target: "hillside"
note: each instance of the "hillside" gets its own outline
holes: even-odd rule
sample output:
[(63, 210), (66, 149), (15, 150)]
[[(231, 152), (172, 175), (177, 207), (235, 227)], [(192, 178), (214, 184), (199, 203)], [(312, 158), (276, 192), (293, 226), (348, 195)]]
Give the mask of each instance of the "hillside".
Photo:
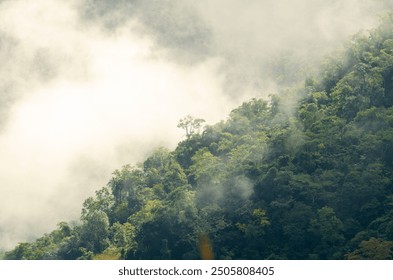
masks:
[[(65, 222), (59, 223), (58, 229), (30, 243), (21, 243), (13, 250), (5, 253), (4, 259), (198, 259), (203, 258), (228, 259), (391, 259), (393, 255), (393, 181), (393, 15), (384, 19), (377, 29), (355, 36), (344, 53), (334, 56), (321, 68), (320, 75), (306, 80), (302, 89), (295, 89), (272, 96), (270, 100), (252, 99), (232, 111), (227, 120), (197, 131), (203, 121), (196, 119), (183, 119), (180, 127), (187, 129), (187, 137), (172, 151), (162, 148), (157, 150), (138, 166), (125, 166), (115, 171), (107, 186), (97, 191), (95, 197), (87, 198), (83, 205), (80, 221), (72, 225)], [(291, 107), (288, 100), (297, 100)]]

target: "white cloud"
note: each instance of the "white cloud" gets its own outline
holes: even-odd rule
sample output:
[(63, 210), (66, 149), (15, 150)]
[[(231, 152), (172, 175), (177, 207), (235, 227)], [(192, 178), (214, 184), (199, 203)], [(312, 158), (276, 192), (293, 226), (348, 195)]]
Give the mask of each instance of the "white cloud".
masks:
[[(212, 123), (226, 115), (232, 106), (221, 93), (221, 79), (216, 73), (220, 61), (212, 59), (192, 67), (180, 66), (156, 57), (148, 38), (142, 38), (132, 32), (134, 23), (129, 23), (114, 33), (102, 32), (96, 27), (79, 23), (72, 5), (59, 1), (41, 1), (31, 2), (23, 1), (8, 2), (8, 7), (1, 9), (1, 28), (18, 41), (17, 55), (23, 58), (12, 65), (15, 73), (22, 73), (24, 67), (30, 67), (27, 85), (19, 90), (21, 97), (13, 105), (4, 128), (0, 136), (0, 195), (2, 199), (0, 223), (0, 244), (7, 247), (49, 230), (62, 220), (74, 219), (78, 217), (83, 200), (110, 179), (110, 172), (124, 164), (142, 160), (144, 155), (159, 145), (173, 146), (181, 139), (182, 133), (176, 126), (179, 119), (189, 113), (205, 118)], [(44, 53), (53, 54), (47, 61), (57, 69), (53, 79), (41, 80), (36, 77), (36, 67), (31, 60), (39, 49), (45, 49)], [(19, 13), (24, 15), (22, 22), (17, 20)]]

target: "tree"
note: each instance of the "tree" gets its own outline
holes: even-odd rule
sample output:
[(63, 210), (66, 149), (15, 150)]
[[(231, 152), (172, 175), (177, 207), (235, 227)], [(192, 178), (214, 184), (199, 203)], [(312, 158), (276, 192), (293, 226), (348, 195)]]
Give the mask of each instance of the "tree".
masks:
[(339, 258), (340, 248), (343, 244), (345, 240), (343, 233), (344, 227), (341, 221), (336, 215), (333, 209), (329, 207), (324, 207), (320, 209), (319, 208), (317, 218), (311, 220), (310, 225), (309, 231), (316, 236), (317, 240), (317, 244), (315, 253), (319, 254), (319, 258), (325, 259), (329, 259), (333, 258), (335, 259)]
[(84, 201), (81, 216), (81, 220), (87, 220), (90, 215), (94, 214), (98, 211), (104, 212), (105, 214), (109, 214), (114, 203), (114, 198), (113, 196), (107, 187), (104, 187), (97, 191), (96, 190), (96, 195), (94, 198), (90, 197)]
[(359, 248), (354, 251), (345, 255), (347, 259), (357, 260), (361, 259), (372, 260), (385, 260), (389, 259), (389, 260), (393, 258), (393, 241), (388, 241), (378, 238), (371, 237), (368, 241), (365, 240), (360, 243)]
[(136, 231), (135, 227), (131, 224), (127, 222), (122, 224), (118, 222), (117, 222), (112, 225), (111, 229), (112, 235), (112, 241), (117, 249), (120, 251), (122, 259), (123, 258), (127, 258), (127, 256), (130, 256), (135, 252), (137, 244), (135, 240), (136, 232)]
[(187, 115), (187, 116), (181, 119), (180, 120), (177, 126), (179, 128), (184, 129), (186, 133), (186, 137), (188, 138), (195, 134), (195, 133), (199, 133), (200, 129), (201, 129), (202, 125), (205, 121), (204, 119), (199, 118), (195, 118), (190, 115)]
[(96, 210), (91, 212), (83, 218), (83, 224), (81, 228), (81, 242), (83, 247), (90, 251), (94, 253), (98, 253), (103, 251), (110, 244), (108, 239), (109, 235), (109, 221), (108, 217), (106, 213), (100, 210)]

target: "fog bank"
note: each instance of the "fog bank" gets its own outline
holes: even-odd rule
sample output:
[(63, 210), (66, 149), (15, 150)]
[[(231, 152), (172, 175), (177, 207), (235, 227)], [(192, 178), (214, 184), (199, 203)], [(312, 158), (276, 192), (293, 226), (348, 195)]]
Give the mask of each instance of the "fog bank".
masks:
[(203, 118), (210, 124), (225, 118), (231, 109), (252, 96), (265, 97), (269, 94), (299, 82), (312, 70), (329, 51), (340, 46), (358, 30), (374, 26), (390, 1), (343, 1), (302, 0), (297, 1), (273, 0), (258, 1), (254, 0), (239, 1), (229, 0), (202, 1), (180, 0), (144, 1), (74, 0), (68, 1), (52, 0), (16, 1), (0, 1), (0, 213), (0, 248), (10, 249), (18, 242), (30, 240), (54, 228), (59, 221), (78, 219), (82, 202), (109, 181), (112, 171), (128, 163), (135, 164), (158, 146), (173, 148), (184, 135), (176, 126), (178, 120), (188, 114)]

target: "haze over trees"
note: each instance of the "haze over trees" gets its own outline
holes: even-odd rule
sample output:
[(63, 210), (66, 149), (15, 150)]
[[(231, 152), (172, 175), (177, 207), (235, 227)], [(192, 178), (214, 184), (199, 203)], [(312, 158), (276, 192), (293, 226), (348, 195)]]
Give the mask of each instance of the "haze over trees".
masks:
[(295, 0), (250, 0), (246, 1), (224, 0), (171, 0), (149, 1), (130, 0), (122, 1), (100, 0), (16, 0), (0, 2), (0, 57), (1, 61), (0, 104), (0, 213), (0, 251), (10, 250), (20, 242), (32, 241), (55, 228), (58, 221), (78, 221), (83, 201), (108, 182), (113, 171), (127, 164), (135, 165), (143, 161), (160, 145), (173, 151), (187, 131), (177, 128), (178, 121), (188, 115), (204, 119), (211, 125), (226, 119), (232, 109), (255, 97), (270, 101), (269, 95), (288, 91), (287, 98), (281, 102), (281, 111), (294, 112), (302, 92), (304, 80), (310, 76), (321, 77), (317, 72), (322, 59), (332, 51), (343, 46), (350, 36), (361, 30), (368, 30), (376, 26), (380, 17), (392, 8), (392, 0)]
[[(227, 120), (202, 128), (203, 120), (187, 116), (179, 122), (179, 127), (185, 129), (186, 136), (173, 151), (163, 148), (158, 149), (139, 165), (133, 166), (127, 165), (115, 171), (108, 184), (83, 202), (80, 220), (76, 224), (60, 222), (57, 229), (30, 243), (22, 243), (4, 254), (4, 259), (199, 259), (203, 255), (200, 250), (209, 242), (215, 259), (393, 259), (393, 253), (393, 14), (383, 19), (379, 27), (367, 33), (360, 33), (354, 37), (345, 52), (332, 57), (321, 69), (320, 75), (306, 79), (303, 89), (296, 88), (271, 96), (270, 100), (252, 99), (232, 111)], [(297, 105), (289, 110), (287, 100), (298, 97)]]

